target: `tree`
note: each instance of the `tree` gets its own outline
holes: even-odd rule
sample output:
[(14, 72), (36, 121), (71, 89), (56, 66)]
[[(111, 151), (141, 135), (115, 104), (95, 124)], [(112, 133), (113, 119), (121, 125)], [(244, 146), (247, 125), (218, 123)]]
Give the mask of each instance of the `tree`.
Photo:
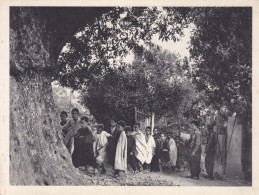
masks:
[(61, 85), (75, 89), (79, 89), (86, 86), (95, 77), (103, 73), (108, 69), (115, 66), (123, 66), (122, 60), (130, 51), (141, 54), (145, 51), (145, 45), (152, 45), (151, 41), (154, 34), (159, 34), (161, 39), (166, 41), (171, 40), (177, 41), (182, 33), (182, 29), (188, 25), (184, 22), (183, 15), (186, 15), (185, 8), (173, 8), (166, 12), (163, 9), (159, 9), (155, 7), (149, 8), (141, 8), (131, 7), (133, 8), (118, 7), (111, 10), (96, 19), (93, 24), (86, 25), (85, 28), (79, 30), (66, 45), (66, 47), (61, 54), (58, 61), (58, 73), (55, 78), (59, 81)]
[(194, 63), (191, 68), (191, 72), (193, 79), (199, 90), (203, 91), (207, 94), (209, 98), (207, 102), (211, 104), (215, 109), (219, 110), (222, 106), (226, 106), (231, 113), (235, 113), (241, 121), (244, 130), (243, 143), (243, 153), (242, 161), (246, 179), (251, 180), (251, 151), (252, 109), (252, 8), (197, 8), (192, 14), (196, 28), (194, 31), (191, 39), (190, 48), (191, 57)]
[[(63, 12), (58, 8), (52, 8), (48, 9), (48, 14), (44, 15), (42, 11), (48, 8), (16, 7), (11, 7), (10, 10), (10, 130), (10, 145), (9, 156), (5, 158), (10, 158), (10, 185), (92, 185), (88, 177), (83, 177), (74, 168), (69, 154), (63, 143), (62, 139), (60, 135), (59, 116), (53, 99), (52, 92), (51, 83), (57, 66), (53, 59), (53, 55), (58, 51), (53, 49), (63, 41), (62, 30), (66, 29), (66, 33), (70, 34), (77, 25), (73, 23), (64, 23), (64, 17), (59, 18), (57, 15), (60, 13), (72, 20), (78, 17), (77, 9), (71, 12)], [(56, 29), (62, 22), (64, 28)], [(83, 18), (83, 24), (90, 21)], [(89, 18), (99, 15), (96, 13)], [(51, 25), (59, 22), (59, 25)]]
[[(58, 79), (62, 85), (74, 88), (80, 88), (84, 86), (96, 76), (104, 74), (106, 70), (114, 66), (123, 66), (121, 59), (131, 50), (140, 54), (145, 52), (145, 45), (151, 45), (152, 35), (159, 34), (159, 38), (163, 41), (172, 40), (177, 41), (182, 34), (182, 29), (191, 24), (195, 24), (195, 30), (192, 35), (192, 40), (190, 44), (190, 50), (194, 64), (190, 70), (193, 74), (193, 81), (198, 84), (198, 89), (205, 92), (209, 96), (209, 100), (217, 109), (223, 105), (228, 105), (228, 108), (234, 112), (238, 110), (239, 113), (245, 110), (251, 113), (251, 8), (177, 8), (167, 7), (162, 9), (154, 8), (114, 8), (99, 18), (91, 25), (86, 26), (83, 30), (79, 31), (67, 45), (68, 49), (61, 54), (59, 61), (59, 70)], [(239, 101), (244, 105), (240, 107)]]
[[(61, 8), (28, 8), (12, 7), (10, 13), (10, 114), (10, 176), (12, 184), (48, 185), (67, 184), (87, 184), (73, 169), (67, 153), (57, 133), (58, 129), (57, 113), (51, 92), (51, 82), (56, 79), (64, 86), (74, 89), (80, 89), (86, 86), (96, 79), (104, 77), (114, 67), (118, 66), (118, 62), (131, 50), (138, 54), (145, 53), (145, 45), (152, 45), (151, 41), (153, 34), (159, 34), (161, 40), (177, 40), (182, 33), (182, 29), (192, 22), (196, 25), (197, 30), (193, 40), (191, 50), (197, 69), (193, 73), (200, 89), (209, 93), (211, 97), (215, 96), (224, 104), (230, 100), (224, 95), (229, 93), (235, 102), (238, 96), (245, 100), (241, 105), (248, 114), (242, 116), (250, 116), (247, 121), (251, 121), (251, 49), (244, 48), (251, 48), (251, 18), (249, 8), (167, 8), (163, 9), (151, 8), (82, 8), (78, 9), (74, 8), (69, 9)], [(205, 73), (218, 72), (223, 77), (222, 82), (218, 82), (211, 74), (203, 74), (203, 70)], [(160, 84), (162, 89), (159, 93), (166, 95), (174, 92), (174, 90), (167, 91), (167, 85)], [(202, 35), (207, 29), (208, 41), (207, 47)], [(58, 60), (57, 59), (63, 44), (68, 43)], [(145, 86), (149, 83), (139, 75)], [(219, 43), (214, 41), (219, 39), (214, 32), (220, 33)], [(211, 84), (204, 87), (202, 82)], [(236, 82), (230, 82), (232, 76)], [(215, 66), (211, 67), (215, 59)], [(224, 94), (220, 94), (220, 90), (223, 90)], [(226, 66), (221, 66), (221, 61)], [(212, 48), (205, 51), (204, 48)], [(206, 69), (207, 65), (212, 69)]]
[[(241, 103), (243, 108), (251, 119), (252, 91), (252, 42), (251, 38), (252, 28), (252, 15), (251, 8), (201, 8), (196, 10), (203, 14), (196, 16), (195, 23), (196, 28), (191, 39), (190, 47), (191, 57), (194, 63), (192, 67), (192, 75), (196, 84), (200, 90), (205, 90), (209, 97), (209, 101), (214, 104), (216, 108), (218, 108), (224, 105), (228, 107), (228, 109), (239, 114), (245, 112), (237, 105)], [(234, 102), (236, 106), (232, 106)]]
[[(134, 43), (142, 39), (143, 31), (139, 31), (143, 25), (144, 20), (149, 21), (149, 24), (144, 26), (147, 31), (153, 22), (145, 19), (153, 18), (157, 15), (152, 14), (152, 10), (157, 13), (155, 8), (150, 9), (142, 8), (130, 8), (125, 21), (120, 25), (117, 23), (122, 22), (119, 10), (123, 10), (126, 8), (83, 8), (11, 7), (10, 12), (10, 127), (10, 183), (13, 185), (71, 185), (90, 184), (91, 182), (81, 177), (73, 168), (69, 155), (65, 148), (59, 135), (58, 116), (57, 110), (52, 95), (51, 82), (57, 79), (62, 85), (75, 89), (80, 88), (97, 75), (103, 73), (111, 64), (109, 60), (109, 56), (123, 56), (124, 50), (123, 43), (128, 43), (127, 45), (136, 51), (142, 48)], [(99, 27), (96, 18), (109, 10), (114, 10), (107, 15), (107, 19), (101, 18), (116, 26), (109, 27), (108, 31), (114, 29), (111, 34), (103, 36)], [(85, 26), (90, 28), (88, 35), (94, 34), (88, 37), (87, 42), (76, 39), (74, 35), (78, 30), (80, 33)], [(127, 37), (125, 41), (122, 37), (113, 36), (121, 33), (121, 29), (126, 31), (131, 26), (136, 30)], [(68, 50), (57, 60), (62, 47), (67, 43)], [(114, 50), (115, 55), (108, 51), (107, 48)], [(106, 42), (111, 44), (106, 47)], [(150, 13), (144, 11), (148, 9)], [(83, 58), (82, 53), (87, 59)]]
[(170, 118), (173, 118), (177, 122), (185, 121), (183, 114), (189, 109), (191, 108), (192, 104), (198, 97), (196, 93), (195, 88), (190, 79), (184, 74), (186, 73), (178, 56), (167, 51), (162, 51), (162, 49), (158, 47), (151, 47), (150, 50), (145, 51), (143, 55), (136, 56), (134, 62), (123, 69), (112, 69), (105, 74), (93, 80), (82, 95), (83, 101), (87, 107), (98, 121), (103, 123), (108, 124), (110, 119), (115, 116), (116, 118), (125, 120), (129, 124), (134, 124), (134, 108), (137, 107), (149, 112), (154, 112), (157, 119), (158, 119), (166, 115)]

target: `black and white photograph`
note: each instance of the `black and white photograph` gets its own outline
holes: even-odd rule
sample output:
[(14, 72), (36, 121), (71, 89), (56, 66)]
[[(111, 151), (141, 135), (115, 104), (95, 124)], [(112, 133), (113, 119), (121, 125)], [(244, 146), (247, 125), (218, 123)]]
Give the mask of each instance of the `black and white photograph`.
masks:
[(252, 93), (252, 66), (253, 6), (17, 6), (9, 6), (9, 69), (9, 122), (8, 138), (9, 186), (158, 186), (177, 187), (188, 186), (251, 187), (253, 182), (252, 131)]

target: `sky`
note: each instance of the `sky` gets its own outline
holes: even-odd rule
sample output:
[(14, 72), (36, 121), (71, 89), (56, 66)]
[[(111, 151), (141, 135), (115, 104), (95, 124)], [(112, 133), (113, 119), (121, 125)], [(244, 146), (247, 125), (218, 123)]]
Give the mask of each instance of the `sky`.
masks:
[[(163, 41), (159, 40), (159, 35), (155, 35), (152, 40), (154, 43), (162, 47), (162, 49), (167, 50), (173, 52), (171, 53), (179, 54), (181, 59), (182, 59), (186, 56), (188, 59), (190, 56), (189, 50), (188, 48), (190, 40), (191, 33), (192, 27), (191, 27), (183, 30), (184, 35), (185, 36), (181, 37), (181, 40), (177, 42), (172, 41), (174, 40), (167, 41)], [(129, 63), (130, 63), (134, 60), (134, 56), (132, 52), (131, 54), (127, 56), (124, 60), (124, 62)]]
[(173, 40), (166, 42), (167, 41), (162, 42), (162, 41), (157, 38), (159, 38), (158, 35), (153, 38), (153, 42), (162, 47), (162, 48), (170, 51), (177, 54), (178, 53), (180, 54), (181, 58), (184, 58), (186, 55), (187, 59), (190, 55), (189, 50), (187, 49), (189, 44), (191, 32), (191, 28), (187, 28), (183, 30), (184, 35), (179, 42), (174, 42)]

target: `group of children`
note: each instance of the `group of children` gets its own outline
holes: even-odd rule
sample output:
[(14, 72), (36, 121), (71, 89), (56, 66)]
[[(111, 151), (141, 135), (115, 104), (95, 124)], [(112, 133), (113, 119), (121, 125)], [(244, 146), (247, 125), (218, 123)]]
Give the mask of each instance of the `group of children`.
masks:
[(61, 114), (61, 119), (62, 133), (65, 145), (72, 156), (72, 161), (75, 167), (86, 166), (84, 167), (92, 166), (96, 173), (100, 173), (105, 174), (106, 170), (105, 168), (106, 164), (110, 164), (114, 169), (114, 174), (117, 176), (126, 173), (129, 164), (134, 175), (138, 171), (140, 172), (144, 170), (155, 171), (164, 171), (167, 167), (169, 171), (174, 171), (177, 167), (179, 170), (181, 161), (180, 153), (181, 141), (179, 137), (174, 137), (172, 133), (160, 132), (155, 128), (152, 136), (150, 127), (146, 127), (145, 134), (141, 131), (139, 124), (135, 124), (132, 128), (126, 125), (124, 121), (120, 121), (117, 123), (112, 120), (110, 124), (111, 128), (107, 131), (104, 130), (104, 124), (98, 124), (96, 129), (88, 127), (88, 119), (86, 116), (79, 118), (79, 109), (74, 108), (71, 113), (73, 118), (67, 121), (67, 113), (63, 111)]

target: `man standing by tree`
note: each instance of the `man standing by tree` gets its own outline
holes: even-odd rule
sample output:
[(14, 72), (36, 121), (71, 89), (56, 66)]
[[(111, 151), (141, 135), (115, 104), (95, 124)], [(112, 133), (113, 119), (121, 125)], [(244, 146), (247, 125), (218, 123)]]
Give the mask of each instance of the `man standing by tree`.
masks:
[(214, 159), (216, 143), (216, 134), (213, 129), (216, 124), (215, 125), (215, 122), (209, 125), (208, 126), (209, 135), (208, 136), (206, 149), (205, 154), (206, 152), (205, 162), (205, 166), (207, 174), (205, 177), (208, 178), (213, 179), (213, 171)]
[(201, 134), (198, 128), (198, 122), (196, 121), (194, 121), (190, 124), (192, 124), (191, 129), (191, 134), (192, 132), (191, 138), (188, 142), (190, 143), (189, 147), (190, 149), (189, 164), (190, 170), (190, 176), (186, 176), (188, 177), (186, 178), (199, 179), (200, 169), (201, 151)]
[(72, 120), (71, 118), (63, 128), (62, 131), (68, 131), (68, 132), (65, 138), (64, 137), (64, 142), (70, 153), (71, 154), (73, 153), (74, 147), (74, 138), (73, 138), (75, 134), (76, 134), (78, 129), (82, 127), (81, 120), (79, 118), (79, 110), (77, 108), (73, 108), (71, 112), (72, 116)]

